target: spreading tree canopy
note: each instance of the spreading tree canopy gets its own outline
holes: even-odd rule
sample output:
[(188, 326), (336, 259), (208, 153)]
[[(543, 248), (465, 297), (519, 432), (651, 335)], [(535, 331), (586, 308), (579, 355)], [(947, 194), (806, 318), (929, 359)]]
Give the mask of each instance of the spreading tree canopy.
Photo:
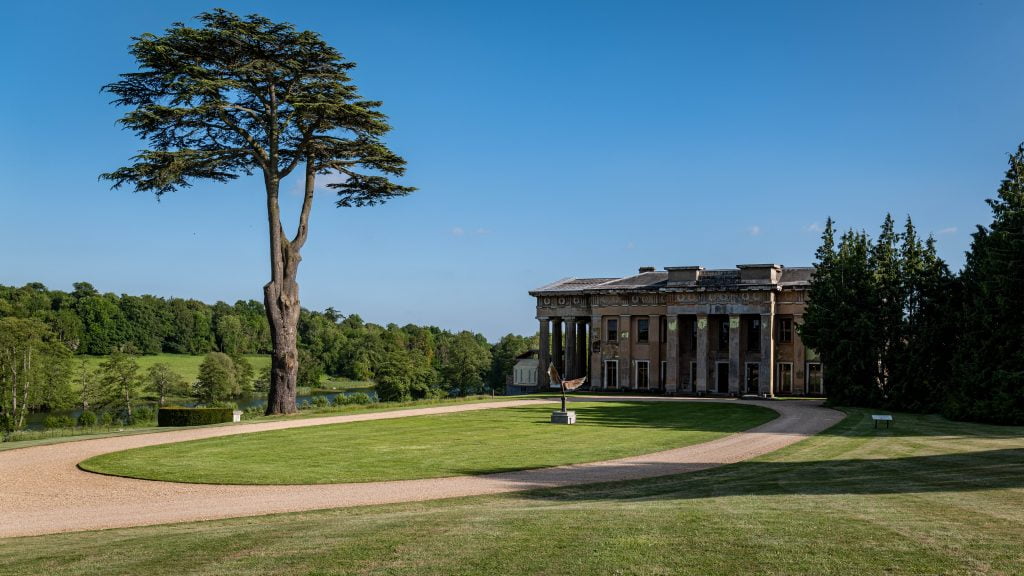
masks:
[[(367, 207), (414, 191), (389, 179), (403, 174), (405, 162), (380, 140), (391, 129), (377, 101), (362, 99), (347, 73), (355, 66), (314, 32), (297, 30), (289, 23), (277, 23), (256, 14), (244, 17), (220, 9), (198, 15), (199, 28), (177, 23), (160, 35), (147, 33), (133, 39), (130, 51), (139, 64), (139, 71), (122, 74), (120, 80), (103, 87), (115, 97), (114, 104), (131, 108), (118, 122), (148, 143), (130, 164), (100, 176), (117, 188), (123, 186), (160, 195), (187, 187), (200, 179), (224, 182), (255, 173), (262, 174), (269, 226), (271, 275), (263, 293), (274, 347), (267, 413), (294, 413), (298, 356), (296, 336), (300, 310), (296, 272), (307, 236), (317, 174), (341, 174), (340, 182), (327, 184), (337, 192), (338, 207)], [(282, 226), (279, 202), (280, 181), (297, 170), (304, 176), (304, 196), (296, 231), (289, 237)]]

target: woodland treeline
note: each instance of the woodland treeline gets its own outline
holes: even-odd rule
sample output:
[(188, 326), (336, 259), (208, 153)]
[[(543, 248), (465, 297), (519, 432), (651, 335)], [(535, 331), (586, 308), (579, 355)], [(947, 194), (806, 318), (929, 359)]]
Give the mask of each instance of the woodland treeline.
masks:
[[(253, 300), (210, 305), (196, 300), (101, 293), (83, 281), (70, 292), (49, 289), (36, 282), (19, 287), (0, 286), (0, 418), (17, 423), (19, 411), (69, 408), (82, 403), (72, 389), (82, 387), (86, 380), (73, 360), (75, 354), (108, 355), (115, 352), (127, 354), (177, 353), (182, 354), (222, 353), (244, 367), (243, 355), (268, 353), (271, 345), (263, 304)], [(379, 399), (396, 401), (443, 396), (502, 392), (516, 356), (531, 348), (534, 338), (508, 334), (492, 345), (482, 335), (466, 331), (454, 333), (435, 327), (366, 324), (357, 314), (345, 316), (330, 308), (322, 312), (302, 310), (299, 326), (300, 365), (299, 386), (317, 387), (323, 375), (375, 382)]]
[(994, 215), (991, 224), (976, 228), (963, 272), (956, 276), (936, 254), (934, 238), (920, 239), (909, 216), (901, 230), (887, 215), (875, 240), (863, 231), (848, 230), (836, 241), (833, 221), (829, 219), (818, 250), (801, 335), (806, 344), (821, 353), (827, 395), (831, 404), (943, 414), (954, 419), (1024, 425), (1024, 145), (1009, 160), (1009, 166), (996, 198), (987, 201)]

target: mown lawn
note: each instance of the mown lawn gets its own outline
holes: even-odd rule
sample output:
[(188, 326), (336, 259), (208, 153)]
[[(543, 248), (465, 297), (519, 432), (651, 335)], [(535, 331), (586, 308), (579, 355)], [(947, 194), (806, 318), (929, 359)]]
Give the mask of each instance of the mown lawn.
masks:
[(865, 411), (851, 411), (850, 417), (826, 433), (758, 459), (698, 473), (655, 479), (495, 496), (16, 539), (0, 541), (0, 574), (186, 575), (307, 574), (474, 575), (483, 574), (760, 574), (852, 575), (965, 574), (1020, 575), (1024, 569), (1024, 429), (947, 422), (937, 417), (897, 414), (894, 430), (873, 430)]
[(765, 408), (740, 404), (595, 402), (572, 404), (579, 420), (575, 426), (559, 426), (548, 423), (554, 404), (351, 423), (257, 433), (149, 447), (98, 456), (79, 464), (85, 470), (132, 477), (187, 482), (243, 484), (299, 484), (378, 481), (489, 473), (617, 458), (703, 442), (765, 423), (778, 415)]
[[(164, 363), (190, 383), (198, 379), (199, 368), (206, 355), (168, 354), (163, 353), (154, 355), (141, 355), (134, 357), (143, 373), (156, 363)], [(90, 370), (98, 370), (99, 366), (107, 360), (107, 356), (93, 356), (84, 355), (74, 357), (72, 364), (76, 375), (83, 359)], [(263, 370), (270, 367), (270, 355), (246, 355), (245, 357), (252, 366), (254, 373), (258, 375)]]

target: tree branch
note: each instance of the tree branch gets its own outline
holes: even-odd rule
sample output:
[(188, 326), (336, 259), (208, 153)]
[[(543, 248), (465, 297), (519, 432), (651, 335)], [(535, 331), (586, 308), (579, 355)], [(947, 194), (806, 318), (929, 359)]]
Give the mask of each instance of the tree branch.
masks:
[(301, 250), (308, 236), (308, 221), (314, 197), (315, 187), (316, 168), (312, 158), (307, 158), (306, 161), (304, 197), (299, 220), (298, 228), (292, 243), (293, 248), (297, 251)]

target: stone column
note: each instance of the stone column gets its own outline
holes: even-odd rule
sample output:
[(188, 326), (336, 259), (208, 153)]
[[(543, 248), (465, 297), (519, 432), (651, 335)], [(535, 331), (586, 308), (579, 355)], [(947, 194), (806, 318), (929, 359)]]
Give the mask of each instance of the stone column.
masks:
[(696, 384), (696, 389), (698, 394), (706, 394), (708, 390), (707, 386), (708, 364), (708, 318), (707, 314), (697, 314), (697, 341), (696, 356), (695, 360), (697, 365)]
[(794, 393), (807, 394), (807, 381), (805, 351), (802, 341), (797, 330), (798, 323), (802, 323), (802, 315), (794, 315), (792, 323), (792, 343), (794, 352), (793, 356), (794, 360), (794, 378), (793, 389)]
[(589, 383), (592, 389), (603, 387), (603, 357), (601, 353), (603, 346), (603, 338), (604, 330), (602, 317), (599, 315), (592, 315), (590, 325), (590, 343), (591, 341), (590, 358)]
[(649, 344), (648, 349), (649, 369), (648, 373), (649, 389), (659, 388), (662, 384), (659, 380), (660, 376), (661, 361), (660, 348), (661, 341), (660, 328), (660, 315), (650, 315), (648, 320), (649, 324)]
[(549, 317), (541, 317), (539, 320), (539, 355), (538, 378), (538, 389), (547, 389), (549, 384), (548, 368), (550, 361), (550, 350), (549, 321)]
[(587, 327), (587, 320), (584, 318), (578, 318), (576, 322), (576, 328), (577, 332), (576, 339), (577, 348), (576, 355), (576, 361), (575, 378), (579, 378), (585, 376), (588, 372), (587, 352), (588, 348)]
[(680, 324), (678, 315), (671, 315), (667, 318), (666, 353), (667, 364), (665, 390), (667, 394), (675, 394), (679, 391), (680, 354)]
[(741, 316), (733, 314), (729, 316), (729, 392), (735, 394), (740, 392), (740, 334)]
[(559, 316), (552, 318), (552, 361), (560, 375), (564, 375), (563, 355), (562, 320)]
[(576, 319), (573, 315), (565, 318), (565, 333), (564, 370), (561, 374), (564, 379), (570, 379), (575, 378), (576, 358), (576, 332), (577, 334)]
[(619, 356), (618, 375), (619, 381), (618, 386), (622, 388), (631, 388), (633, 366), (631, 353), (633, 337), (631, 327), (631, 315), (621, 315), (619, 322)]
[[(770, 397), (774, 397), (774, 316), (773, 311), (766, 314), (761, 314), (761, 359), (759, 369), (759, 388), (761, 393)], [(770, 304), (773, 309), (773, 303)]]

